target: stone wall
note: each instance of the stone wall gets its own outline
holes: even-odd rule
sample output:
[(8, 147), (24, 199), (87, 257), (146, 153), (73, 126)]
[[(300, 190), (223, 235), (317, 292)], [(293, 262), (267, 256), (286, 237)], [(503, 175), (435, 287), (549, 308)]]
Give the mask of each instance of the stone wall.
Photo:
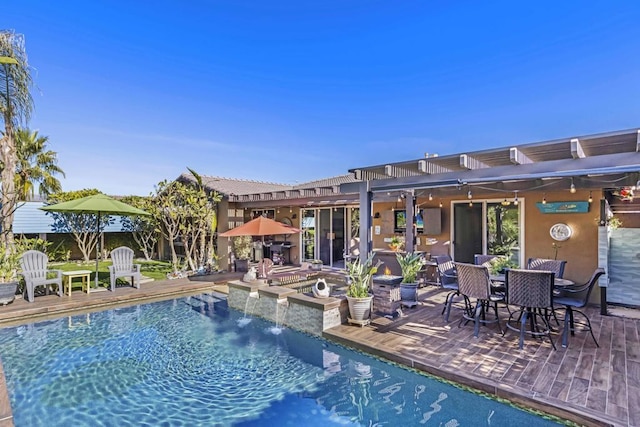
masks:
[(324, 330), (346, 322), (348, 311), (348, 305), (345, 297), (316, 298), (311, 295), (297, 292), (293, 289), (277, 286), (270, 286), (262, 282), (255, 282), (247, 283), (239, 281), (229, 282), (228, 303), (230, 307), (244, 312), (246, 310), (248, 315), (257, 316), (282, 325), (314, 335), (321, 335)]

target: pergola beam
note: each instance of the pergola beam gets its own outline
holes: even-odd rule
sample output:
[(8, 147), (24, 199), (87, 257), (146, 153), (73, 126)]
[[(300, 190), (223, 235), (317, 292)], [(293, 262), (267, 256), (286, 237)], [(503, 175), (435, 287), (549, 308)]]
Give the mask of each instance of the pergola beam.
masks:
[(470, 170), (488, 168), (489, 166), (475, 158), (466, 154), (461, 154), (459, 159), (460, 167)]
[(510, 158), (510, 162), (517, 165), (524, 164), (528, 164), (533, 163), (533, 161), (521, 151), (517, 148), (516, 147), (512, 147), (509, 151)]
[(442, 166), (436, 163), (427, 160), (421, 159), (423, 160), (418, 160), (418, 166), (417, 168), (420, 173), (425, 174), (434, 174), (452, 172), (453, 170)]
[(586, 156), (583, 149), (579, 139), (575, 138), (570, 140), (571, 146), (571, 154), (574, 159), (581, 158), (585, 158)]

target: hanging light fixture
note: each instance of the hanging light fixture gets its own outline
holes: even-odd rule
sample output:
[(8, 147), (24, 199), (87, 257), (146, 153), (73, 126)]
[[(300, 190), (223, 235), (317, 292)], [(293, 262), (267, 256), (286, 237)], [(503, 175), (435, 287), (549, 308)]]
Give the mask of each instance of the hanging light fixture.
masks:
[(592, 193), (590, 190), (589, 194), (588, 203), (592, 203), (593, 201)]
[(503, 201), (502, 200), (501, 205), (505, 206), (509, 206), (511, 203), (507, 198), (506, 196)]
[(543, 195), (542, 204), (546, 204), (547, 203), (546, 198), (546, 193), (543, 193)]
[(576, 188), (574, 184), (573, 178), (571, 178), (570, 193), (576, 193)]
[(290, 205), (289, 209), (289, 213), (292, 213), (292, 208)]
[(442, 208), (443, 206), (442, 201), (439, 202), (439, 207)]
[(471, 190), (469, 190), (467, 196), (468, 199), (472, 199), (472, 194)]
[(518, 195), (517, 191), (516, 190), (514, 198), (514, 202), (513, 202), (516, 207), (519, 204)]
[(472, 207), (473, 205), (473, 201), (471, 200), (469, 200), (469, 207)]
[(432, 193), (429, 193), (428, 200), (430, 201), (434, 200), (433, 199)]

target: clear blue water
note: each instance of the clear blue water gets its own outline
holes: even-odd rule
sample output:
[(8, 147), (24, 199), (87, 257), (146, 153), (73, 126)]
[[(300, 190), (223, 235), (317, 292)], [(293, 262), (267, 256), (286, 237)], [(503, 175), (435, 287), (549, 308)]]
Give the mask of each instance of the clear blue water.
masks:
[(451, 427), (461, 425), (472, 426), (552, 425), (551, 421), (350, 350), (323, 340), (285, 329), (278, 335), (272, 333), (272, 324), (256, 319), (240, 328), (243, 314), (227, 308), (226, 301), (206, 295), (118, 309), (15, 327), (0, 330), (0, 353), (4, 366), (16, 426), (276, 426), (393, 426), (434, 425)]

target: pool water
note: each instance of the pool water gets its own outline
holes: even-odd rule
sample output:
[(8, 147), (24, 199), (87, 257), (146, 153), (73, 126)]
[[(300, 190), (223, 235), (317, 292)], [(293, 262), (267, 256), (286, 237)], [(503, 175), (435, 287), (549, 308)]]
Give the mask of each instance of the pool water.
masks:
[(242, 322), (243, 314), (228, 308), (225, 300), (210, 293), (198, 296), (111, 310), (15, 327), (0, 330), (0, 350), (16, 426), (242, 426), (388, 426), (405, 425), (472, 426), (553, 425), (551, 421), (345, 348), (289, 329), (274, 331), (273, 324), (257, 319)]

